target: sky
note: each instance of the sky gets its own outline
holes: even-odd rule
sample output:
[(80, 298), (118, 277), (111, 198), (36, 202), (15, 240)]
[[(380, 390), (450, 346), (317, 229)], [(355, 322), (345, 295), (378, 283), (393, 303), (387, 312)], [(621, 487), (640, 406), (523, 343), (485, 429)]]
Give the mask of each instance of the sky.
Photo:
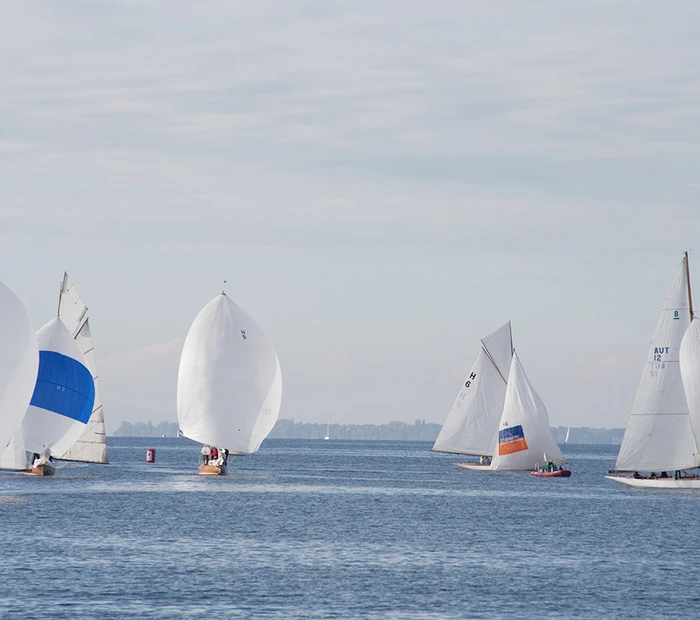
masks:
[[(278, 351), (284, 384), (281, 417), (310, 422), (381, 423), (394, 420), (442, 422), (478, 350), (479, 339), (511, 319), (516, 349), (531, 381), (547, 405), (552, 425), (624, 427), (659, 311), (685, 249), (700, 249), (700, 48), (697, 36), (700, 4), (689, 0), (490, 1), (324, 0), (233, 2), (229, 0), (25, 0), (4, 4), (0, 32), (0, 278), (22, 299), (37, 329), (54, 316), (61, 274), (67, 270), (90, 309), (108, 430), (123, 421), (175, 419), (177, 370), (182, 343), (193, 318), (222, 288), (261, 325)], [(691, 272), (700, 255), (690, 251)]]

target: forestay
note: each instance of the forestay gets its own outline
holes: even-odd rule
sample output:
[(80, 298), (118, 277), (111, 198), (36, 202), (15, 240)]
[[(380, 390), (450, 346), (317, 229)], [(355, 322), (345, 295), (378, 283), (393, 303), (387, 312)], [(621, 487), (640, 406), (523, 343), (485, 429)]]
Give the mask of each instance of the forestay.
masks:
[(12, 291), (0, 282), (0, 354), (0, 449), (4, 450), (11, 438), (14, 431), (20, 424), (29, 404), (36, 381), (39, 357), (36, 337), (25, 308)]
[[(700, 320), (695, 319), (690, 324), (682, 340), (680, 348), (679, 361), (680, 370), (690, 416), (692, 430), (696, 445), (700, 447)], [(700, 466), (700, 458), (696, 452), (695, 466)]]
[(690, 321), (688, 284), (687, 279), (687, 258), (684, 258), (664, 303), (643, 370), (616, 464), (616, 471), (640, 471), (651, 472), (680, 470), (697, 466), (697, 450), (681, 376), (679, 361), (679, 348)]
[(527, 377), (518, 357), (514, 352), (510, 370), (504, 405), (499, 427), (497, 449), (492, 460), (491, 470), (532, 470), (539, 463), (549, 460), (561, 465), (566, 462), (550, 429), (548, 414), (544, 404)]
[(103, 408), (98, 374), (95, 359), (93, 342), (87, 313), (88, 309), (66, 272), (64, 274), (59, 301), (59, 316), (66, 327), (71, 333), (85, 357), (94, 381), (95, 396), (92, 414), (84, 430), (78, 440), (63, 454), (57, 458), (60, 460), (101, 463), (108, 463), (108, 456)]
[(275, 350), (259, 326), (223, 292), (204, 307), (195, 319), (186, 337), (180, 361), (177, 395), (178, 422), (183, 435), (201, 443), (228, 449), (232, 453), (254, 453), (272, 429), (279, 415), (282, 387), (280, 366)]
[(57, 317), (48, 323), (37, 332), (39, 352), (39, 371), (30, 404), (22, 422), (22, 430), (27, 449), (32, 452), (40, 453), (46, 450), (52, 455), (62, 455), (80, 437), (93, 410), (94, 398), (94, 382), (83, 354), (62, 321)]
[(509, 322), (480, 341), (482, 346), (477, 357), (460, 389), (432, 450), (439, 452), (492, 456), (494, 450), (498, 425), (504, 401), (512, 351), (511, 327)]

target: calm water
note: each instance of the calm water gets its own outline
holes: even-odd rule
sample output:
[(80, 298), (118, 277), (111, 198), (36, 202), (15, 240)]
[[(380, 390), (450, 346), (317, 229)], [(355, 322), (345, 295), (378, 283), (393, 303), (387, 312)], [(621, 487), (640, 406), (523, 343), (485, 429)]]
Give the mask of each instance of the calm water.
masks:
[[(566, 445), (564, 452), (575, 472), (571, 479), (540, 480), (525, 474), (487, 474), (467, 472), (453, 466), (454, 456), (432, 454), (425, 443), (267, 440), (257, 455), (232, 460), (231, 475), (205, 479), (194, 475), (199, 447), (185, 439), (110, 439), (111, 466), (64, 465), (53, 479), (0, 474), (0, 617), (105, 618), (239, 618), (463, 618), (468, 617), (551, 618), (700, 618), (699, 543), (700, 492), (631, 490), (602, 478), (614, 462), (615, 447)], [(157, 448), (157, 464), (145, 464), (145, 447)]]

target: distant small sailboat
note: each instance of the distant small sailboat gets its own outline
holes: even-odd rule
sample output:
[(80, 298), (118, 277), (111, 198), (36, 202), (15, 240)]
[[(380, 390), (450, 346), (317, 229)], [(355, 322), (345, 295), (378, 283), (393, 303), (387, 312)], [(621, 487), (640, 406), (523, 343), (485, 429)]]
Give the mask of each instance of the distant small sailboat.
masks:
[(30, 473), (34, 475), (50, 475), (54, 472), (53, 458), (64, 453), (76, 442), (83, 432), (93, 410), (95, 391), (93, 376), (87, 366), (87, 362), (82, 352), (60, 318), (56, 317), (37, 332), (37, 341), (39, 349), (39, 369), (32, 397), (23, 419), (21, 428), (27, 449), (35, 455), (30, 464)]
[(326, 436), (325, 434), (324, 440), (330, 440), (330, 427), (329, 423), (327, 423), (327, 427)]
[[(177, 402), (178, 423), (183, 435), (203, 444), (203, 454), (207, 458), (199, 467), (200, 475), (220, 475), (226, 472), (228, 455), (242, 455), (256, 452), (277, 421), (281, 403), (282, 386), (280, 365), (274, 348), (258, 325), (223, 292), (201, 310), (191, 325), (183, 347), (178, 375)], [(216, 446), (216, 458), (211, 454)]]
[(566, 433), (564, 443), (567, 444), (568, 444), (570, 435), (570, 427), (568, 427)]
[[(606, 478), (634, 487), (661, 488), (700, 488), (700, 477), (682, 473), (700, 465), (699, 443), (700, 409), (697, 399), (697, 372), (700, 367), (694, 348), (697, 328), (689, 329), (693, 315), (688, 256), (686, 252), (663, 305), (660, 317), (651, 343), (615, 467), (611, 474), (634, 474), (630, 475), (611, 475)], [(684, 351), (682, 363), (680, 358), (682, 342)]]
[(498, 445), (490, 466), (491, 471), (530, 471), (537, 476), (538, 472), (549, 473), (560, 471), (558, 466), (566, 462), (552, 433), (546, 408), (544, 404), (527, 377), (517, 354), (514, 352), (508, 379), (508, 384), (498, 434)]
[(509, 322), (481, 340), (481, 348), (460, 389), (444, 424), (433, 446), (431, 451), (476, 456), (480, 456), (480, 462), (456, 463), (461, 467), (482, 471), (489, 469), (489, 459), (494, 455), (498, 434), (498, 427), (503, 407), (513, 352), (511, 323)]

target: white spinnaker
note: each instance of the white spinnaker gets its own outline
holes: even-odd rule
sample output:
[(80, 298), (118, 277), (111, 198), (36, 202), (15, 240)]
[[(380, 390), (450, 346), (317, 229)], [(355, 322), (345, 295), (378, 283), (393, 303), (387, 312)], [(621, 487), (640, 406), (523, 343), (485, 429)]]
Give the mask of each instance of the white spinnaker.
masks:
[(619, 471), (672, 471), (695, 467), (697, 463), (697, 448), (682, 382), (679, 361), (679, 347), (690, 322), (686, 264), (686, 258), (684, 258), (663, 305), (660, 317), (651, 343), (615, 467)]
[(30, 402), (36, 381), (38, 369), (39, 356), (36, 336), (24, 306), (9, 288), (0, 282), (0, 445), (4, 449), (10, 441), (14, 431), (20, 424)]
[(504, 401), (506, 389), (506, 378), (508, 374), (512, 352), (511, 327), (508, 323), (503, 326), (482, 340), (482, 346), (477, 357), (460, 389), (432, 450), (439, 452), (489, 456), (493, 454), (496, 440), (498, 424)]
[(20, 427), (18, 427), (4, 451), (0, 457), (0, 469), (5, 470), (18, 471), (25, 470), (28, 464), (23, 435)]
[[(72, 336), (60, 320), (57, 316), (36, 333), (40, 357), (49, 352), (59, 364), (65, 364), (61, 359), (68, 358), (71, 366), (66, 372), (57, 367), (56, 371), (45, 377), (49, 381), (42, 381), (42, 360), (39, 366), (39, 374), (31, 401), (22, 420), (22, 430), (27, 450), (36, 453), (42, 453), (45, 449), (51, 456), (63, 454), (77, 441), (84, 429), (94, 402), (94, 392), (86, 360)], [(33, 404), (38, 393), (48, 394), (51, 389), (56, 392), (75, 394), (69, 400), (61, 399), (65, 410), (64, 414)], [(81, 410), (83, 404), (89, 408), (83, 421), (70, 416)], [(86, 399), (87, 387), (91, 389)], [(42, 385), (47, 387), (42, 393)]]
[[(700, 320), (696, 318), (690, 324), (682, 340), (680, 348), (679, 361), (680, 370), (690, 416), (691, 424), (696, 445), (700, 447)], [(695, 466), (700, 466), (700, 455), (696, 454)]]
[[(550, 460), (558, 464), (566, 463), (550, 428), (548, 414), (544, 404), (527, 377), (518, 356), (514, 353), (509, 375), (503, 411), (499, 427), (499, 439), (491, 465), (491, 470), (531, 470), (539, 463)], [(512, 436), (522, 436), (517, 445), (509, 447), (507, 442), (501, 442), (501, 436), (508, 433)]]
[(94, 380), (95, 394), (95, 400), (92, 414), (83, 432), (77, 441), (63, 454), (56, 458), (62, 460), (108, 464), (108, 455), (104, 417), (99, 380), (99, 376), (95, 360), (94, 347), (87, 314), (88, 309), (74, 286), (67, 273), (64, 273), (59, 308), (59, 316), (73, 336), (86, 359)]
[(275, 350), (259, 326), (223, 292), (203, 308), (192, 323), (184, 344), (179, 367), (177, 397), (178, 422), (183, 435), (201, 443), (226, 448), (232, 453), (254, 453), (272, 429), (279, 415), (282, 387), (280, 366)]

